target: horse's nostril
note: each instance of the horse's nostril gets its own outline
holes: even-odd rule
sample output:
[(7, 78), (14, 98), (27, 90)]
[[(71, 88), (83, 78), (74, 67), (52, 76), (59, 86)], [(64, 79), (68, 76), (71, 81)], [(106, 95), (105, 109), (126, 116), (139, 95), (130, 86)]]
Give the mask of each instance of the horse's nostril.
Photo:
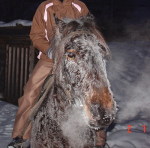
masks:
[(105, 117), (105, 116), (101, 119), (103, 119), (103, 124), (108, 125), (111, 123), (112, 119), (111, 117)]
[(104, 118), (104, 123), (107, 124), (111, 123), (110, 122), (110, 118), (106, 118), (105, 120)]

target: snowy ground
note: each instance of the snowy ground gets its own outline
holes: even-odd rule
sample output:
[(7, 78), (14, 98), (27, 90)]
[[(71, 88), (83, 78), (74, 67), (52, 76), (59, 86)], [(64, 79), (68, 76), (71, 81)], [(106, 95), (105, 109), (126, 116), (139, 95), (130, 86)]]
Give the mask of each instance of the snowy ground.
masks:
[[(110, 48), (112, 52), (112, 59), (109, 65), (109, 78), (111, 82), (114, 93), (120, 109), (118, 113), (118, 116), (116, 120), (116, 124), (113, 130), (108, 133), (108, 142), (111, 148), (150, 148), (150, 97), (149, 99), (150, 93), (150, 42), (136, 41), (126, 42), (114, 42), (110, 43)], [(132, 125), (131, 129), (132, 133), (128, 133), (128, 126)]]
[(11, 140), (11, 134), (13, 126), (15, 116), (17, 109), (17, 107), (11, 104), (9, 104), (5, 102), (0, 101), (0, 148), (6, 148), (8, 142), (9, 143)]
[[(115, 122), (114, 128), (108, 132), (108, 141), (107, 141), (111, 148), (150, 148), (150, 97), (149, 99), (150, 93), (150, 46), (150, 42), (135, 41), (125, 42), (113, 42), (109, 43), (110, 48), (112, 52), (112, 58), (109, 64), (108, 71), (108, 75), (111, 82), (113, 91), (120, 109), (119, 110), (117, 118)], [(0, 101), (0, 113), (1, 111), (0, 118), (0, 148), (5, 148), (7, 144), (10, 140), (10, 137), (17, 107), (13, 105)], [(132, 133), (128, 133), (128, 127), (129, 125), (133, 127), (131, 129)]]
[(26, 26), (31, 26), (32, 22), (27, 20), (23, 20), (19, 19), (20, 20), (15, 20), (11, 22), (7, 23), (0, 21), (0, 27), (10, 27), (19, 25)]

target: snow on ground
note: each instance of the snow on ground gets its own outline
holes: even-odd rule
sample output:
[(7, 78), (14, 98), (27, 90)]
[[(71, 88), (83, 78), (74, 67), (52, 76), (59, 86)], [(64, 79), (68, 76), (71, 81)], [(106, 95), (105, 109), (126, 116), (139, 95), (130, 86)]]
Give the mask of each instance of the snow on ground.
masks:
[[(150, 82), (149, 78), (150, 74), (150, 42), (134, 41), (125, 41), (123, 42), (113, 42), (109, 43), (110, 48), (112, 52), (112, 58), (109, 63), (108, 70), (108, 75), (112, 85), (112, 88), (116, 98), (116, 100), (119, 106), (119, 110), (118, 115), (113, 129), (108, 131), (108, 139), (107, 141), (111, 148), (150, 148), (150, 97), (149, 99), (150, 93)], [(1, 111), (0, 118), (0, 148), (5, 148), (7, 144), (10, 140), (11, 133), (17, 107), (13, 105), (0, 101), (0, 113)], [(133, 133), (128, 133), (128, 125), (132, 126), (130, 130)]]
[[(119, 110), (114, 129), (108, 133), (108, 142), (111, 148), (150, 148), (150, 97), (149, 99), (150, 93), (150, 49), (150, 42), (136, 41), (130, 41), (126, 42), (114, 42), (110, 43), (110, 48), (112, 52), (112, 59), (109, 65), (108, 69), (109, 79), (111, 80), (112, 88), (119, 106)], [(131, 129), (132, 133), (128, 133), (128, 126), (132, 126)]]
[(12, 22), (7, 23), (0, 21), (0, 27), (8, 27), (20, 25), (25, 26), (31, 26), (32, 22), (31, 21), (18, 19), (19, 20), (10, 21)]
[(11, 140), (11, 134), (12, 130), (15, 117), (16, 111), (17, 111), (17, 107), (11, 104), (5, 103), (7, 102), (0, 101), (0, 148), (6, 148), (8, 142), (9, 143)]

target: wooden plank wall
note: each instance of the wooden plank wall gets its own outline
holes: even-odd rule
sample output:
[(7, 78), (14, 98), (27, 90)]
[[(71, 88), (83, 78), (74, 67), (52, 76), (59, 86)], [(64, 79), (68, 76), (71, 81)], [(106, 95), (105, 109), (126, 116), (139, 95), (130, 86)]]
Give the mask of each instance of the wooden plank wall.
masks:
[(23, 93), (23, 88), (27, 81), (30, 73), (32, 70), (34, 66), (35, 53), (32, 46), (31, 45), (27, 45), (7, 44), (6, 47), (6, 57), (5, 76), (5, 92), (4, 94), (6, 101), (15, 104), (17, 104), (18, 99)]
[(37, 50), (34, 49), (32, 45), (29, 37), (30, 27), (26, 27), (20, 26), (22, 27), (0, 27), (0, 94), (3, 94), (0, 96), (0, 100), (6, 101), (10, 103), (12, 103), (16, 105), (18, 104), (18, 99), (23, 93), (23, 88), (28, 79), (31, 72), (37, 61)]

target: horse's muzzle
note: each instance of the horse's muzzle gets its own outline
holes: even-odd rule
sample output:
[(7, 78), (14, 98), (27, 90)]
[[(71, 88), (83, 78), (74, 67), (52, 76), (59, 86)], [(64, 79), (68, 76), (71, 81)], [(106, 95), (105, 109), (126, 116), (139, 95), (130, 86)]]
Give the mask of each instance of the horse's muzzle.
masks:
[(106, 109), (102, 108), (99, 104), (91, 104), (90, 109), (91, 107), (90, 111), (91, 113), (91, 117), (89, 121), (89, 126), (94, 129), (97, 130), (101, 129), (106, 128), (112, 123), (115, 117), (115, 115), (113, 111)]

